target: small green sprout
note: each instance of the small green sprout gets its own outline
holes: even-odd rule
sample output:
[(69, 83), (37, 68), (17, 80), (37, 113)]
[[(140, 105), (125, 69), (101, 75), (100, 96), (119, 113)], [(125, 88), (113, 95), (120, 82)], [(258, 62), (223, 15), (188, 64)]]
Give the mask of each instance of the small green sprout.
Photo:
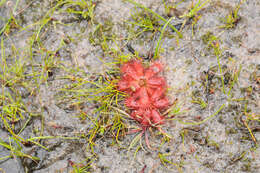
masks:
[(238, 14), (240, 7), (240, 6), (242, 2), (236, 6), (235, 9), (230, 12), (229, 13), (224, 19), (220, 19), (222, 20), (222, 22), (226, 23), (222, 26), (220, 26), (220, 28), (231, 29), (235, 27), (241, 19), (241, 18)]
[[(68, 0), (70, 1), (66, 1), (65, 5), (69, 7), (66, 10), (67, 13), (75, 14), (79, 15), (83, 18), (87, 20), (90, 20), (93, 25), (94, 23), (94, 12), (96, 5), (96, 3), (91, 0), (87, 1), (88, 0), (76, 0), (78, 1)], [(75, 7), (79, 7), (79, 11), (77, 8), (77, 11)]]
[(191, 7), (187, 13), (179, 17), (183, 18), (185, 17), (192, 18), (197, 15), (197, 13), (211, 0), (203, 0), (205, 1), (198, 0), (198, 1), (194, 6), (194, 1), (192, 1), (192, 3)]
[(160, 153), (158, 153), (158, 156), (161, 162), (165, 167), (169, 168), (168, 164), (172, 165), (176, 167), (179, 173), (182, 173), (183, 172), (181, 166), (182, 168), (182, 165), (177, 163), (175, 163), (167, 159), (167, 155), (168, 156), (172, 155), (169, 153), (164, 153), (166, 154)]
[(205, 109), (206, 108), (208, 104), (201, 98), (197, 98), (193, 97), (192, 99), (192, 103), (195, 103), (200, 105), (201, 109)]

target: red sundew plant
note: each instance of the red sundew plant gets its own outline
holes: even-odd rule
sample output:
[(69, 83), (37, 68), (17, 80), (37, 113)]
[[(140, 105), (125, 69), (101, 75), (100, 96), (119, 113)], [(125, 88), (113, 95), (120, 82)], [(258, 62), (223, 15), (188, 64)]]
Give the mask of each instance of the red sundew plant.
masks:
[[(169, 99), (165, 96), (165, 92), (167, 88), (166, 82), (164, 78), (157, 74), (163, 70), (163, 65), (159, 62), (153, 62), (148, 68), (144, 68), (141, 61), (137, 60), (133, 60), (124, 64), (121, 68), (121, 78), (118, 84), (118, 89), (124, 92), (128, 95), (125, 100), (125, 104), (131, 111), (130, 117), (140, 123), (142, 132), (146, 132), (146, 129), (150, 127), (155, 127), (159, 128), (158, 125), (163, 124), (165, 118), (160, 112), (170, 106)], [(146, 138), (146, 142), (149, 147), (147, 136)]]

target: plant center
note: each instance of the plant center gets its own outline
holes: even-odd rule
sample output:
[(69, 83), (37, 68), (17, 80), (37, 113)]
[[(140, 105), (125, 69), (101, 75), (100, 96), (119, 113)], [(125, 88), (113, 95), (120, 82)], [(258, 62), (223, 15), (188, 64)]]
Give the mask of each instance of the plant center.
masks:
[(146, 86), (146, 82), (147, 84), (146, 79), (140, 79), (139, 82), (139, 86), (141, 87)]

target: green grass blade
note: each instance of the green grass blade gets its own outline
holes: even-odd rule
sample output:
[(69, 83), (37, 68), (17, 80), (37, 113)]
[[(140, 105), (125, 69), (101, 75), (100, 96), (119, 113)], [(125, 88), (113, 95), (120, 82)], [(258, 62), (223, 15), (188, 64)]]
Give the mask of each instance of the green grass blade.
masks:
[(202, 124), (216, 116), (225, 106), (225, 104), (221, 104), (223, 105), (214, 113), (208, 117), (201, 121), (197, 122), (184, 122), (180, 120), (178, 120), (181, 124), (188, 125), (198, 125)]
[[(156, 13), (152, 10), (144, 6), (143, 5), (136, 2), (132, 0), (125, 0), (128, 2), (133, 4), (138, 7), (143, 9), (154, 15), (164, 22), (167, 23), (167, 20), (157, 13)], [(173, 25), (169, 24), (170, 28), (176, 32), (178, 34), (179, 38), (180, 38), (184, 37), (182, 35)]]
[(162, 38), (166, 28), (170, 22), (174, 17), (171, 17), (165, 24), (162, 30), (158, 41), (157, 44), (155, 51), (154, 59), (155, 58), (157, 58), (159, 53), (159, 50), (161, 43)]

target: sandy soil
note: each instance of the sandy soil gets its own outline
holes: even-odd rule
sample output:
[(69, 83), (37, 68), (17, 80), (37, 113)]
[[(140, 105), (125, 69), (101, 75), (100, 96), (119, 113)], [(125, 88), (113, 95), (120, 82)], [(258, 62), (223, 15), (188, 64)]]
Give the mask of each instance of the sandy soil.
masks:
[[(225, 17), (240, 4), (238, 0), (212, 0), (203, 7), (196, 16), (198, 21), (193, 26), (191, 22), (185, 25), (181, 31), (183, 38), (178, 39), (177, 35), (168, 28), (166, 32), (175, 37), (168, 36), (163, 38), (159, 60), (165, 64), (165, 69), (163, 73), (169, 86), (168, 96), (177, 105), (180, 110), (171, 120), (167, 120), (162, 129), (173, 137), (166, 142), (156, 129), (149, 133), (149, 141), (156, 150), (150, 150), (143, 144), (145, 150), (140, 149), (135, 156), (136, 146), (128, 151), (128, 147), (137, 134), (125, 135), (118, 144), (108, 135), (104, 134), (95, 139), (94, 153), (87, 149), (88, 141), (83, 139), (70, 139), (56, 138), (39, 141), (50, 150), (48, 151), (38, 145), (22, 146), (22, 152), (41, 158), (37, 163), (28, 158), (20, 157), (0, 160), (0, 170), (8, 173), (25, 172), (41, 173), (52, 172), (72, 172), (71, 163), (79, 163), (87, 158), (93, 158), (92, 166), (85, 171), (100, 173), (127, 173), (152, 172), (156, 173), (177, 172), (198, 172), (202, 173), (213, 172), (257, 172), (260, 168), (260, 150), (258, 146), (260, 137), (260, 125), (259, 121), (260, 95), (260, 4), (259, 0), (248, 0), (241, 4), (238, 13), (239, 17), (232, 28), (223, 28)], [(42, 129), (41, 136), (59, 136), (74, 137), (75, 135), (87, 133), (92, 124), (90, 120), (81, 121), (78, 117), (80, 113), (79, 109), (70, 107), (71, 102), (61, 99), (61, 90), (64, 86), (76, 83), (64, 78), (72, 74), (86, 78), (96, 76), (105, 72), (108, 67), (103, 63), (113, 61), (99, 44), (98, 36), (93, 34), (99, 24), (104, 27), (103, 33), (116, 39), (106, 41), (111, 50), (120, 47), (122, 54), (131, 54), (127, 48), (126, 43), (130, 44), (139, 53), (140, 57), (147, 57), (150, 51), (154, 51), (160, 32), (144, 32), (138, 37), (131, 40), (130, 24), (133, 20), (131, 14), (136, 9), (133, 4), (119, 0), (101, 0), (97, 2), (94, 12), (95, 20), (77, 19), (77, 15), (66, 13), (67, 6), (61, 6), (50, 13), (52, 19), (42, 29), (39, 34), (40, 44), (36, 43), (31, 46), (30, 41), (33, 35), (37, 34), (41, 25), (30, 26), (40, 21), (57, 1), (51, 0), (33, 1), (21, 0), (14, 12), (16, 1), (12, 0), (0, 7), (0, 29), (4, 27), (8, 19), (14, 14), (20, 27), (11, 29), (8, 34), (2, 33), (1, 38), (4, 42), (5, 52), (9, 65), (14, 65), (14, 58), (19, 59), (26, 68), (25, 73), (29, 74), (39, 68), (39, 81), (42, 68), (38, 65), (47, 63), (46, 57), (53, 52), (58, 52), (53, 61), (52, 73), (45, 82), (35, 82), (36, 78), (24, 80), (28, 81), (28, 88), (21, 86), (15, 86), (28, 110), (40, 115), (31, 119), (25, 129), (19, 135), (26, 139), (40, 134), (37, 130)], [(192, 1), (182, 1), (165, 1), (167, 4), (172, 3), (179, 6), (169, 15), (176, 15), (176, 19), (172, 20), (171, 24), (176, 26), (185, 20), (176, 14), (185, 14), (191, 6)], [(159, 0), (137, 0), (142, 4), (164, 17), (169, 19), (165, 12), (164, 1)], [(0, 138), (7, 143), (12, 135), (5, 129), (1, 119)], [(214, 44), (220, 44), (221, 51), (219, 62), (209, 42), (210, 37)], [(0, 145), (0, 158), (9, 155), (10, 151)], [(211, 116), (215, 115), (205, 122), (198, 125), (186, 124), (182, 122), (199, 122)], [(82, 110), (92, 112), (90, 103), (84, 103)], [(234, 76), (239, 70), (239, 75), (237, 81), (229, 92)], [(30, 117), (25, 115), (25, 119), (16, 125), (19, 130)], [(2, 86), (1, 93), (10, 91), (9, 86)], [(126, 123), (129, 127), (136, 123), (125, 118)], [(255, 119), (249, 119), (248, 115), (256, 115)], [(170, 162), (162, 163), (162, 156)], [(133, 32), (137, 32), (139, 27), (135, 26)], [(31, 96), (31, 90), (37, 91)], [(224, 81), (225, 94), (222, 89)], [(35, 62), (35, 69), (31, 68)], [(248, 126), (253, 133), (249, 133)], [(0, 68), (2, 75), (4, 69)], [(92, 38), (96, 44), (91, 42)], [(15, 53), (14, 46), (18, 53)]]

